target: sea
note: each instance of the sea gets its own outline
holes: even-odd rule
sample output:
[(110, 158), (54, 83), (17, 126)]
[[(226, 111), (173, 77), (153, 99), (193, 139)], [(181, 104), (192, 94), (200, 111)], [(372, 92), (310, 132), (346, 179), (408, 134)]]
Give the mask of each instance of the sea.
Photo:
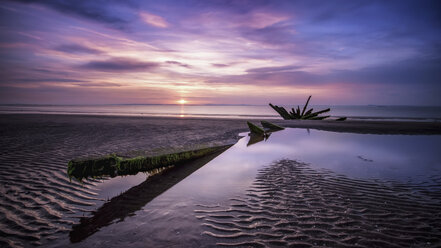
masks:
[[(0, 114), (52, 114), (85, 115), (120, 116), (142, 116), (175, 117), (217, 118), (266, 119), (278, 119), (282, 118), (268, 105), (168, 105), (134, 104), (102, 105), (29, 105), (13, 104), (11, 105), (0, 105)], [(417, 106), (375, 105), (338, 105), (334, 106), (322, 105), (310, 105), (316, 111), (331, 107), (331, 111), (325, 114), (335, 118), (342, 117), (346, 117), (349, 119), (411, 121), (441, 121), (441, 106)], [(289, 109), (297, 106), (285, 106), (282, 106)]]

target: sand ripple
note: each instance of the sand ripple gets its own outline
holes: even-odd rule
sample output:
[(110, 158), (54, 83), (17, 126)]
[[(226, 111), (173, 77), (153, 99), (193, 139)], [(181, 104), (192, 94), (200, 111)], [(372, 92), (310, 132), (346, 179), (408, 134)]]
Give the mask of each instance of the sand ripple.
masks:
[(260, 171), (254, 183), (244, 196), (231, 199), (229, 207), (215, 206), (197, 206), (196, 216), (203, 221), (203, 225), (206, 230), (204, 234), (215, 239), (218, 246), (247, 247), (398, 247), (439, 247), (441, 243), (441, 191), (437, 183), (440, 179), (435, 177), (431, 184), (427, 182), (417, 185), (352, 179), (325, 171), (315, 171), (307, 165), (290, 160), (282, 160)]

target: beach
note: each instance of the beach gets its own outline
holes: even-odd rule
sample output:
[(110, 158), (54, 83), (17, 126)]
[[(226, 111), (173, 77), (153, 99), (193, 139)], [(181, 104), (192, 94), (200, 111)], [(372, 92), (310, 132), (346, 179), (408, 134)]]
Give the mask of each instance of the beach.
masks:
[(112, 153), (127, 153), (153, 149), (181, 148), (186, 147), (190, 148), (198, 145), (211, 146), (236, 143), (239, 132), (246, 131), (246, 123), (242, 120), (196, 119), (125, 117), (53, 115), (0, 115), (1, 159), (0, 188), (2, 196), (0, 202), (2, 218), (0, 243), (7, 246), (36, 245), (45, 244), (62, 234), (66, 235), (73, 224), (78, 221), (74, 216), (82, 215), (83, 211), (89, 212), (103, 202), (95, 196), (93, 181), (82, 183), (70, 181), (66, 174), (68, 161), (74, 158), (105, 155)]
[(179, 1), (66, 1), (9, 0), (0, 5), (2, 35), (0, 49), (0, 248), (58, 247), (134, 248), (293, 247), (441, 247), (441, 56), (440, 1), (318, 1)]
[[(0, 246), (13, 247), (59, 244), (60, 240), (66, 240), (74, 225), (78, 224), (80, 217), (90, 215), (110, 199), (100, 199), (97, 187), (102, 181), (94, 179), (81, 183), (74, 180), (70, 181), (66, 174), (68, 160), (85, 157), (100, 156), (113, 153), (131, 155), (150, 150), (175, 148), (186, 149), (234, 144), (241, 138), (238, 134), (248, 131), (245, 119), (146, 117), (133, 117), (68, 115), (2, 114), (0, 118), (0, 169), (1, 197)], [(372, 218), (381, 218), (402, 205), (407, 205), (413, 215), (405, 212), (400, 215), (392, 216), (388, 221), (407, 216), (411, 221), (397, 224), (396, 228), (412, 229), (412, 222), (420, 225), (416, 234), (410, 231), (399, 234), (418, 237), (429, 246), (440, 243), (439, 226), (426, 215), (418, 215), (425, 212), (432, 213), (433, 220), (439, 220), (439, 208), (430, 201), (410, 204), (409, 199), (397, 198), (395, 192), (399, 187), (390, 191), (380, 184), (374, 185), (362, 180), (355, 190), (380, 192), (374, 197), (368, 196), (356, 204), (357, 212), (352, 217), (369, 213), (378, 199), (384, 199), (392, 203), (373, 213)], [(271, 120), (271, 122), (285, 127), (365, 134), (441, 135), (441, 124), (437, 122), (333, 121), (295, 121)], [(261, 170), (255, 179), (257, 183), (251, 190), (261, 187), (268, 191), (275, 192), (286, 188), (288, 181), (292, 183), (299, 180), (298, 175), (303, 174), (304, 185), (310, 180), (311, 186), (320, 193), (320, 198), (305, 198), (305, 202), (316, 207), (314, 215), (330, 206), (321, 204), (337, 193), (328, 188), (339, 183), (333, 176), (323, 181), (324, 175), (313, 172), (302, 164), (289, 161), (282, 161), (274, 166)], [(260, 193), (240, 204), (234, 204), (230, 207), (247, 208), (242, 217), (247, 216), (252, 219), (254, 203), (261, 202), (266, 209), (270, 209), (272, 204)], [(321, 245), (354, 245), (355, 241), (346, 235), (352, 231), (341, 230), (345, 238), (327, 234)], [(222, 232), (222, 228), (229, 225), (218, 220), (241, 217), (235, 216), (231, 217), (218, 215), (210, 210), (201, 210), (208, 222), (218, 224), (217, 228)], [(349, 189), (358, 182), (344, 177), (340, 192), (349, 198), (362, 197)], [(264, 226), (271, 225), (271, 218), (290, 206), (281, 206), (263, 220)], [(360, 245), (373, 244), (391, 246), (396, 240), (391, 239), (390, 242), (382, 241), (371, 243), (365, 240)], [(372, 232), (367, 232), (366, 236), (373, 236), (375, 221), (368, 221), (360, 224), (368, 226)], [(341, 226), (358, 226), (357, 221), (349, 220), (336, 223)], [(279, 230), (277, 235), (261, 234), (260, 238), (265, 237), (269, 240), (281, 239)], [(299, 244), (308, 243), (299, 235), (291, 235), (291, 241), (302, 240)], [(260, 246), (258, 241), (249, 243), (240, 239), (239, 245)], [(279, 202), (287, 202), (293, 192), (284, 194)], [(304, 215), (312, 213), (305, 204), (300, 209)], [(435, 201), (440, 201), (439, 187), (432, 196)], [(338, 207), (339, 200), (335, 200), (333, 210), (337, 212), (345, 210)], [(212, 233), (214, 238), (225, 239), (229, 236)], [(263, 243), (283, 246), (288, 244), (289, 239), (282, 243)], [(337, 240), (348, 238), (348, 243), (332, 240), (333, 236)], [(105, 245), (92, 238), (92, 243), (99, 246)], [(319, 223), (325, 230), (327, 218)], [(312, 231), (311, 236), (319, 235), (323, 231)], [(307, 226), (310, 219), (306, 218), (301, 224)], [(404, 237), (398, 242), (403, 245), (408, 238)], [(279, 223), (280, 230), (285, 231), (283, 223)], [(284, 225), (292, 228), (293, 223)], [(287, 181), (279, 181), (285, 176)], [(268, 182), (276, 182), (268, 187)], [(250, 120), (257, 124), (258, 120)], [(386, 239), (390, 236), (381, 236)]]

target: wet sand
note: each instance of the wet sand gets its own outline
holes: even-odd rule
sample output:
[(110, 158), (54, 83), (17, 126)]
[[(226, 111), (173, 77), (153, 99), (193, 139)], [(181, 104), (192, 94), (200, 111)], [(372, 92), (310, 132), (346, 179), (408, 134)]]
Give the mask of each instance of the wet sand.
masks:
[(259, 171), (255, 181), (244, 197), (232, 198), (226, 208), (214, 207), (199, 208), (196, 212), (202, 220), (207, 229), (204, 234), (214, 238), (218, 246), (229, 247), (438, 247), (441, 243), (441, 193), (439, 189), (430, 191), (418, 185), (396, 184), (359, 180), (311, 169), (309, 165), (290, 160), (280, 160)]
[[(246, 120), (232, 119), (214, 119), (141, 117), (77, 116), (59, 115), (0, 115), (0, 246), (11, 247), (32, 246), (49, 244), (55, 239), (67, 236), (73, 225), (78, 224), (80, 216), (92, 212), (107, 199), (99, 199), (95, 186), (100, 182), (95, 180), (87, 181), (83, 185), (74, 181), (70, 182), (66, 174), (67, 162), (71, 159), (81, 157), (97, 156), (113, 153), (130, 154), (157, 149), (178, 148), (233, 144), (239, 139), (238, 133), (247, 131)], [(340, 123), (331, 122), (286, 121), (278, 120), (274, 123), (284, 126), (321, 129), (325, 130), (370, 133), (441, 134), (440, 123), (419, 123), (353, 122), (349, 121)], [(430, 242), (430, 238), (422, 237), (421, 241)]]
[(69, 181), (66, 173), (68, 161), (74, 158), (105, 155), (111, 153), (130, 153), (137, 151), (185, 147), (231, 144), (237, 141), (239, 132), (246, 130), (246, 123), (242, 120), (195, 119), (185, 120), (170, 118), (108, 117), (53, 115), (0, 115), (0, 247), (17, 247), (47, 244), (61, 236), (67, 236), (73, 224), (78, 223), (80, 217), (94, 210), (107, 199), (99, 199), (96, 187), (98, 181), (86, 181), (83, 185), (75, 181)]

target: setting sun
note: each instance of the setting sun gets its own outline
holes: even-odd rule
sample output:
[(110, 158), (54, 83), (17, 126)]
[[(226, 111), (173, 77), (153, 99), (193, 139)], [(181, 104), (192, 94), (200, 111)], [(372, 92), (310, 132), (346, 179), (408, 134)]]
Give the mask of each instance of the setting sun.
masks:
[(179, 104), (185, 104), (188, 102), (186, 101), (187, 100), (181, 99), (177, 101)]

